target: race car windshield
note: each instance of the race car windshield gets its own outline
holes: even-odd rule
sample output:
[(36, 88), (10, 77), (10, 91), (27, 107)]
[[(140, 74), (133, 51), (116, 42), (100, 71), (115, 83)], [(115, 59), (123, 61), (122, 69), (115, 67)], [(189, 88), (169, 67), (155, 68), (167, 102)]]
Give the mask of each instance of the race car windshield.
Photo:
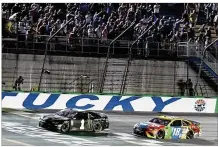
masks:
[(66, 110), (60, 110), (62, 111), (58, 111), (58, 112), (54, 114), (61, 116), (67, 117), (71, 112), (72, 111)]
[(152, 120), (148, 121), (154, 123), (167, 126), (170, 122), (170, 120), (168, 120), (157, 118), (153, 118), (155, 119), (150, 119)]

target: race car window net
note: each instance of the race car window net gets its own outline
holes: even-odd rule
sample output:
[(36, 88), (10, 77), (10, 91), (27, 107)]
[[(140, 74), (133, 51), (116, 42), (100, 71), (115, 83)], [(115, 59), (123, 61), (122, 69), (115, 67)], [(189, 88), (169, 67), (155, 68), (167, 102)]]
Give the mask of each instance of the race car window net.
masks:
[(176, 120), (172, 122), (171, 126), (181, 126), (182, 125), (181, 120)]
[(76, 119), (83, 119), (87, 120), (88, 118), (88, 114), (87, 113), (79, 112), (74, 116)]
[(189, 126), (191, 124), (188, 122), (183, 120), (182, 123), (183, 126)]
[(95, 118), (101, 118), (101, 116), (95, 113), (91, 112), (89, 112), (90, 115)]

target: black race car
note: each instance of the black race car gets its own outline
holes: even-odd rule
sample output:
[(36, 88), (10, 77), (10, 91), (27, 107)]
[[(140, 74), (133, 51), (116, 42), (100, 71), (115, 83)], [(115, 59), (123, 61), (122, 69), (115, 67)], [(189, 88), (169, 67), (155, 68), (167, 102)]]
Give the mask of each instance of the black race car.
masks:
[(64, 132), (62, 133), (73, 131), (86, 131), (99, 132), (105, 129), (109, 128), (109, 123), (107, 115), (103, 113), (101, 113), (90, 111), (78, 111), (71, 109), (66, 109), (62, 110), (57, 112), (57, 113), (49, 115), (46, 115), (42, 117), (40, 117), (39, 122), (39, 126), (50, 130), (54, 130), (60, 132)]

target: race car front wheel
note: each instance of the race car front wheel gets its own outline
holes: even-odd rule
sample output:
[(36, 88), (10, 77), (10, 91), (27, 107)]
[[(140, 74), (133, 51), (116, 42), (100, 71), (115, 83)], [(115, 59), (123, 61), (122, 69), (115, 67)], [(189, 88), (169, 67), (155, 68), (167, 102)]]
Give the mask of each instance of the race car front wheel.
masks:
[(164, 139), (165, 134), (163, 130), (159, 130), (156, 135), (156, 139)]
[(93, 125), (93, 131), (96, 132), (100, 132), (102, 130), (102, 126), (100, 122), (94, 122)]
[(64, 133), (69, 131), (70, 127), (70, 126), (69, 122), (64, 122), (66, 123), (63, 123), (60, 129), (60, 131)]
[(194, 135), (192, 131), (190, 131), (187, 133), (187, 137), (185, 138), (189, 139), (193, 139), (194, 137)]

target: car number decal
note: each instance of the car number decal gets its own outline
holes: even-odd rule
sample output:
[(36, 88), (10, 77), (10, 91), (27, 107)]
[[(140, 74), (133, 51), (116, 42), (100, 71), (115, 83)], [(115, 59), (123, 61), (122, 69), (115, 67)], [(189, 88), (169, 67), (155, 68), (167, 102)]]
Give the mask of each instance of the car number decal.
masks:
[(84, 130), (84, 122), (85, 122), (83, 118), (81, 121), (81, 124), (80, 129), (83, 130)]
[(180, 127), (172, 127), (172, 138), (175, 139), (179, 139), (182, 135), (182, 128)]

